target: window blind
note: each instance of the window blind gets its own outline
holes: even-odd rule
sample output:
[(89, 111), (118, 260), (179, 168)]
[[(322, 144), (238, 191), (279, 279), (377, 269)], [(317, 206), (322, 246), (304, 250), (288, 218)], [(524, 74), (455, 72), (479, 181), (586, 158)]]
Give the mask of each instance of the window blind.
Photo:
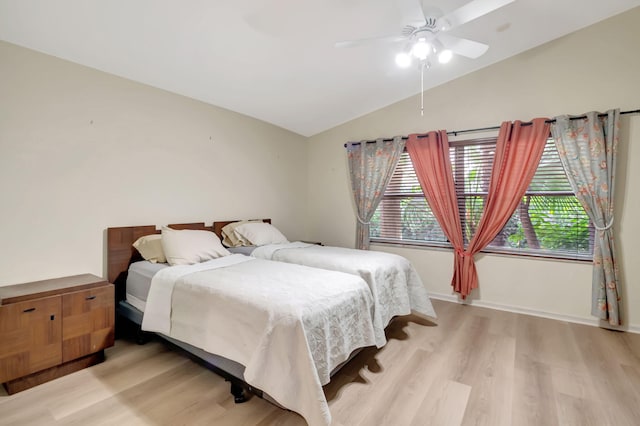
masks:
[[(512, 254), (526, 254), (550, 257), (577, 259), (591, 259), (593, 248), (594, 228), (572, 190), (557, 153), (553, 139), (549, 139), (536, 172), (526, 193), (510, 219), (501, 231), (484, 251)], [(435, 246), (450, 246), (426, 201), (407, 152), (402, 155), (382, 200), (371, 221), (370, 234), (371, 242), (380, 242)], [(471, 240), (480, 221), (489, 187), (496, 144), (496, 138), (450, 142), (450, 157), (465, 245)]]

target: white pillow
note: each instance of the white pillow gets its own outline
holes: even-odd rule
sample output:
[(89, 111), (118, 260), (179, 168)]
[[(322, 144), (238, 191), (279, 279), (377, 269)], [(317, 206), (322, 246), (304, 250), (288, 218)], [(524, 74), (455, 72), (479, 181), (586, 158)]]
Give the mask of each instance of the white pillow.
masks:
[(224, 246), (229, 247), (236, 247), (252, 245), (247, 241), (243, 237), (235, 232), (235, 228), (246, 223), (253, 223), (255, 222), (260, 223), (264, 222), (260, 219), (254, 220), (244, 220), (236, 222), (232, 222), (224, 226), (221, 231), (223, 238), (222, 242)]
[(150, 235), (142, 236), (133, 243), (133, 247), (137, 249), (144, 259), (152, 262), (153, 263), (165, 263), (167, 262), (162, 245), (162, 238), (161, 234), (152, 234)]
[(171, 265), (176, 265), (193, 264), (232, 254), (223, 247), (218, 237), (212, 232), (204, 230), (176, 230), (166, 227), (162, 227), (162, 244), (167, 261)]
[(283, 234), (279, 230), (269, 223), (245, 223), (235, 228), (235, 232), (237, 233), (254, 245), (259, 246), (269, 244), (289, 243), (289, 242)]

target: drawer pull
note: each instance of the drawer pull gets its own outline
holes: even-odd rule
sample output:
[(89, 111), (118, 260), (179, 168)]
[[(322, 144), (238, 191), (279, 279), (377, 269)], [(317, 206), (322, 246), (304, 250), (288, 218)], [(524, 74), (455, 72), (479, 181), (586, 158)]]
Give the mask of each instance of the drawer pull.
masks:
[(90, 296), (86, 297), (85, 301), (86, 300), (93, 300), (97, 297), (94, 295), (92, 296)]
[(23, 310), (23, 313), (26, 313), (35, 311), (36, 309), (37, 308), (34, 307), (30, 308)]

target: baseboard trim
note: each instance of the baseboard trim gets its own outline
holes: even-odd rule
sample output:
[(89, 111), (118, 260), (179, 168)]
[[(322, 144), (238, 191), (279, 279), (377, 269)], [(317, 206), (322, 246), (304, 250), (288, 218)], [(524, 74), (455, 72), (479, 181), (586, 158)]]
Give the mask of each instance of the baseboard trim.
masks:
[(640, 334), (640, 325), (628, 325), (620, 327), (614, 327), (595, 318), (586, 318), (569, 315), (553, 313), (544, 311), (521, 307), (480, 300), (461, 300), (457, 295), (447, 294), (435, 293), (429, 292), (430, 298), (456, 303), (510, 312), (540, 317), (550, 319), (598, 327), (619, 331), (623, 331)]

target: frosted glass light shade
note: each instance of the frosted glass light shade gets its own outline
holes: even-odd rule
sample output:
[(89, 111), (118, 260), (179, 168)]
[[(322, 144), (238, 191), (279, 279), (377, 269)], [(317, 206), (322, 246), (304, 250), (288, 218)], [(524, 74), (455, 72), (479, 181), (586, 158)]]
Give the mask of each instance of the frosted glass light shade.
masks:
[(419, 39), (413, 46), (411, 50), (411, 54), (421, 60), (425, 60), (431, 50), (431, 46), (423, 39)]

